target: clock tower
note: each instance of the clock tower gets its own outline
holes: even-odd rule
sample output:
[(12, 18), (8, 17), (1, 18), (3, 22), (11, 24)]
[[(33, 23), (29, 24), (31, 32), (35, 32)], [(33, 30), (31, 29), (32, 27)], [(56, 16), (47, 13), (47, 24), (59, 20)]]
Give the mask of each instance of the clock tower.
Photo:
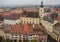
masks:
[(42, 0), (41, 5), (39, 9), (39, 16), (41, 19), (44, 15), (44, 11), (43, 2)]

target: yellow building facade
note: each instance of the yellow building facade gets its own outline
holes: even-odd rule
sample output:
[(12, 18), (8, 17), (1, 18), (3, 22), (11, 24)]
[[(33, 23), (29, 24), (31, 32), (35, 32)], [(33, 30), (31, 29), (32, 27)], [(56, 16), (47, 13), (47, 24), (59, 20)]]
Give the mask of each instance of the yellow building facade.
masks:
[(54, 30), (54, 25), (58, 23), (58, 21), (54, 20), (54, 23), (49, 23), (49, 22), (42, 19), (41, 21), (40, 19), (40, 21), (45, 28), (46, 32), (53, 38), (57, 41), (59, 42), (60, 38), (52, 31), (54, 31), (58, 33), (58, 31)]
[(21, 21), (22, 24), (26, 23), (31, 24), (39, 24), (39, 18), (35, 18), (29, 17), (20, 17)]
[(54, 23), (49, 23), (49, 22), (42, 19), (40, 21), (47, 31), (48, 30), (50, 32), (54, 31), (53, 30), (53, 26), (59, 22), (55, 20), (54, 19)]

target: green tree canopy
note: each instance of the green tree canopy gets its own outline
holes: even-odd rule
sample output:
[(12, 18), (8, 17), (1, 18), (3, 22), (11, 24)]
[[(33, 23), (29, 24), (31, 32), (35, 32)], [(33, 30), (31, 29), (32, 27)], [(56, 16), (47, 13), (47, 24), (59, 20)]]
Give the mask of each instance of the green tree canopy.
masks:
[(0, 14), (0, 21), (3, 21), (4, 17), (3, 18)]

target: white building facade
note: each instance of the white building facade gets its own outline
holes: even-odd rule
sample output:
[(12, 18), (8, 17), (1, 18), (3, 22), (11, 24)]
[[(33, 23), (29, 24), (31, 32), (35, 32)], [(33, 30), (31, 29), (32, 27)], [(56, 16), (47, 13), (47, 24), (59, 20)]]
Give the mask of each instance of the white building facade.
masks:
[(4, 24), (13, 25), (19, 24), (21, 22), (20, 19), (14, 20), (4, 19)]

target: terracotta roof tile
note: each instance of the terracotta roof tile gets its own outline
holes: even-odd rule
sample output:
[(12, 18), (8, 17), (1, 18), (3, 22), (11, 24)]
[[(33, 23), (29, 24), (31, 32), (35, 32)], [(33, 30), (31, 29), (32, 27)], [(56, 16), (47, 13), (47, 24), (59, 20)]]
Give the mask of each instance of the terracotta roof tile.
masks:
[[(18, 25), (12, 26), (11, 30), (5, 30), (6, 33), (17, 34), (18, 34), (22, 33), (26, 35), (29, 34), (43, 34), (43, 32), (41, 31), (34, 31), (33, 28), (32, 23), (31, 25), (27, 24), (24, 24), (23, 28), (22, 29), (22, 25)], [(37, 24), (36, 26), (38, 26)]]
[(22, 10), (18, 9), (14, 9), (10, 12), (12, 13), (19, 14), (23, 13), (23, 10), (21, 9)]
[(22, 31), (21, 26), (19, 25), (15, 25), (17, 26), (12, 26), (11, 31), (17, 33), (23, 32)]
[(12, 14), (3, 18), (7, 19), (12, 20), (20, 19), (20, 14)]
[(4, 12), (3, 15), (3, 17), (9, 16), (11, 13), (12, 12)]
[(60, 14), (60, 10), (55, 11), (59, 14)]
[(57, 20), (60, 21), (60, 16), (59, 17), (58, 15)]
[(0, 21), (0, 23), (5, 23), (2, 21)]
[(26, 12), (38, 12), (38, 9), (25, 9)]

